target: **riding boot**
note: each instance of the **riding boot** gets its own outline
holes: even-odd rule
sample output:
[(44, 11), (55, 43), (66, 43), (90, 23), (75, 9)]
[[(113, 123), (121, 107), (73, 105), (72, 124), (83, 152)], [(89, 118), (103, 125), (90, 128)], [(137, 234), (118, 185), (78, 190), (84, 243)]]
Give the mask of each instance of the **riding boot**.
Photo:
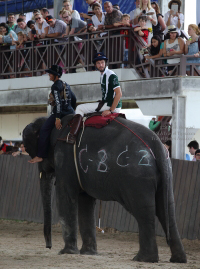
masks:
[(70, 131), (67, 137), (67, 138), (66, 142), (70, 144), (74, 144), (76, 140), (76, 138), (79, 132), (81, 126), (82, 120), (83, 117), (79, 114), (78, 114), (74, 116), (70, 125)]

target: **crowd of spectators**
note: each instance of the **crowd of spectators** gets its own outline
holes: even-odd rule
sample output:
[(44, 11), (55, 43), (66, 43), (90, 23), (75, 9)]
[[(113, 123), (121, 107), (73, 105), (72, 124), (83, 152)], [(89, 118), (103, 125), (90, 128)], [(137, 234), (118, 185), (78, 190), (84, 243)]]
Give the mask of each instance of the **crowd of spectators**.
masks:
[(9, 144), (4, 143), (4, 142), (1, 136), (0, 137), (0, 155), (5, 154), (12, 154), (12, 156), (17, 157), (15, 156), (24, 155), (30, 155), (26, 152), (23, 142), (17, 142), (13, 145), (12, 141), (9, 142)]
[[(101, 0), (85, 0), (88, 5), (88, 14), (80, 13), (72, 7), (70, 0), (63, 0), (63, 7), (59, 13), (61, 19), (57, 19), (50, 15), (48, 9), (44, 8), (40, 10), (37, 9), (33, 10), (33, 18), (26, 23), (26, 14), (19, 14), (17, 21), (13, 13), (8, 14), (8, 22), (0, 24), (0, 43), (5, 43), (10, 44), (10, 49), (21, 49), (27, 47), (26, 41), (42, 40), (37, 44), (47, 44), (42, 39), (55, 38), (57, 42), (64, 42), (68, 40), (68, 36), (83, 33), (91, 33), (91, 38), (98, 38), (99, 48), (103, 50), (99, 38), (107, 34), (106, 30), (113, 29), (112, 35), (123, 34), (127, 35), (128, 30), (122, 31), (117, 29), (120, 27), (134, 28), (134, 32), (143, 39), (144, 45), (147, 49), (143, 56), (141, 54), (139, 61), (137, 58), (137, 63), (144, 61), (148, 62), (156, 58), (165, 57), (169, 57), (166, 62), (171, 65), (167, 68), (167, 74), (171, 74), (173, 68), (172, 64), (180, 63), (180, 55), (184, 54), (194, 56), (187, 59), (187, 63), (200, 63), (199, 53), (200, 47), (199, 37), (200, 31), (197, 25), (191, 23), (188, 28), (189, 39), (186, 41), (180, 36), (184, 21), (184, 16), (181, 12), (181, 0), (171, 0), (168, 5), (169, 11), (162, 16), (158, 3), (154, 1), (146, 0), (135, 0), (136, 8), (128, 14), (122, 14), (119, 4), (111, 5), (113, 4), (107, 0), (102, 7)], [(128, 55), (129, 41), (126, 36), (124, 39), (124, 61), (128, 61)], [(190, 75), (190, 67), (188, 64), (187, 69), (187, 74)], [(81, 40), (81, 38), (74, 36), (74, 40)], [(84, 65), (83, 60), (78, 63)], [(26, 64), (19, 63), (18, 66)], [(42, 69), (46, 68), (44, 63)], [(176, 58), (172, 59), (174, 55)]]

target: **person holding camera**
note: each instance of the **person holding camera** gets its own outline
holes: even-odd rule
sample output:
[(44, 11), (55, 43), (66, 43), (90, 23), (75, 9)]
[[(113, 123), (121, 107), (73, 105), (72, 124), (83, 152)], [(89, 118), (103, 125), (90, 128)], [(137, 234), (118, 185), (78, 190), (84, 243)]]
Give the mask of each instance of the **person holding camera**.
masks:
[[(138, 18), (142, 16), (146, 16), (147, 21), (146, 23), (146, 27), (150, 30), (148, 31), (152, 32), (152, 25), (156, 26), (157, 24), (157, 18), (155, 10), (153, 9), (151, 5), (150, 0), (141, 0), (140, 3), (140, 8), (137, 8), (134, 13), (134, 17), (133, 22), (134, 20), (134, 25), (138, 24)], [(153, 35), (150, 32), (148, 39), (148, 44), (150, 44), (150, 41)]]
[[(184, 22), (184, 15), (180, 12), (181, 4), (182, 4), (180, 0), (171, 0), (168, 4), (169, 11), (164, 15), (164, 20), (166, 24), (166, 26), (174, 25), (176, 28), (178, 34), (181, 35), (181, 29)], [(167, 26), (164, 33), (166, 35), (168, 31), (168, 30)]]

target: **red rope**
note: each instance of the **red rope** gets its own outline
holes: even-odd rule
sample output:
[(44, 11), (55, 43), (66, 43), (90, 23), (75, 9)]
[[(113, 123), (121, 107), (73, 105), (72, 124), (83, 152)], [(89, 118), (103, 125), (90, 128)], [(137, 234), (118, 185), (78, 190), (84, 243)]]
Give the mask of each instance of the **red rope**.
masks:
[(149, 149), (151, 153), (154, 158), (155, 159), (156, 159), (151, 149), (148, 145), (148, 144), (145, 143), (141, 138), (142, 137), (140, 137), (134, 132), (132, 130), (122, 123), (115, 119), (113, 120), (117, 122), (126, 128), (131, 132), (138, 138), (140, 139), (145, 146)]

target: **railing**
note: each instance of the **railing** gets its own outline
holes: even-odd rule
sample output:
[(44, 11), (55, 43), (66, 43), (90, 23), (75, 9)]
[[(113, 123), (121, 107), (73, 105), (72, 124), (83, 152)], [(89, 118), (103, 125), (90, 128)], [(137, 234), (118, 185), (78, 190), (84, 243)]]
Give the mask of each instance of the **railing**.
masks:
[[(96, 38), (92, 38), (93, 33), (86, 33), (71, 35), (64, 41), (58, 38), (56, 43), (55, 38), (51, 39), (46, 39), (35, 41), (30, 41), (26, 43), (26, 47), (19, 49), (10, 49), (10, 46), (0, 46), (0, 74), (1, 78), (29, 76), (37, 76), (42, 74), (46, 68), (50, 67), (53, 64), (57, 64), (61, 66), (66, 74), (76, 72), (76, 68), (84, 67), (88, 71), (94, 70), (94, 66), (92, 60), (95, 52), (103, 51), (108, 56), (108, 68), (120, 68), (122, 64), (126, 64), (128, 68), (135, 68), (139, 75), (146, 78), (153, 77), (167, 76), (165, 71), (167, 67), (174, 66), (174, 68), (171, 72), (171, 75), (186, 75), (186, 59), (194, 56), (180, 56), (180, 63), (174, 64), (168, 64), (163, 60), (174, 59), (179, 57), (164, 57), (155, 59), (148, 62), (144, 62), (142, 57), (140, 51), (146, 44), (141, 37), (134, 33), (133, 29), (124, 27), (118, 29), (106, 30), (107, 34), (101, 37)], [(128, 61), (123, 60), (125, 37), (129, 37), (129, 52)], [(200, 71), (198, 69), (199, 64), (187, 63), (190, 68), (190, 75), (200, 75)], [(126, 35), (120, 34), (120, 30), (128, 30)], [(80, 62), (83, 66), (77, 66)], [(95, 34), (99, 34), (102, 32), (95, 32)]]

